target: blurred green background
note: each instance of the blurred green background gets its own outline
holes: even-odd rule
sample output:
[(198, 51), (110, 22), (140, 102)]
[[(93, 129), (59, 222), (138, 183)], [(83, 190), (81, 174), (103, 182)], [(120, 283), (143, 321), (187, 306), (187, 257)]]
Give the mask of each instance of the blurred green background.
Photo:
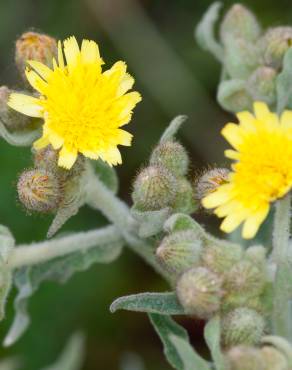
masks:
[[(80, 40), (84, 38), (95, 39), (98, 43), (107, 66), (119, 59), (127, 60), (130, 72), (136, 77), (136, 89), (142, 93), (143, 101), (135, 111), (134, 118), (128, 128), (135, 136), (134, 147), (123, 149), (124, 164), (118, 170), (121, 184), (120, 195), (130, 203), (131, 180), (141, 165), (145, 163), (151, 151), (170, 119), (177, 114), (186, 114), (190, 117), (179, 135), (193, 159), (191, 175), (193, 176), (209, 163), (225, 163), (221, 152), (224, 144), (218, 133), (228, 117), (216, 103), (216, 89), (221, 68), (212, 57), (198, 48), (193, 37), (194, 27), (212, 1), (194, 0), (36, 0), (0, 0), (0, 82), (14, 88), (20, 87), (19, 80), (14, 64), (14, 42), (21, 33), (30, 29), (44, 32), (61, 39), (74, 34)], [(112, 315), (107, 308), (116, 297), (137, 292), (166, 290), (165, 283), (139, 259), (126, 250), (122, 257), (112, 265), (94, 265), (89, 271), (75, 275), (64, 287), (51, 283), (44, 284), (31, 301), (30, 310), (33, 318), (31, 327), (17, 344), (9, 349), (0, 349), (0, 357), (19, 355), (26, 370), (37, 370), (53, 361), (61, 350), (72, 332), (81, 329), (87, 336), (84, 370), (102, 369), (121, 370), (120, 361), (127, 352), (139, 353), (147, 370), (165, 370), (170, 369), (163, 358), (161, 344), (149, 324), (146, 315), (123, 312)], [(15, 188), (18, 174), (32, 163), (29, 149), (12, 148), (1, 140), (0, 145), (1, 171), (0, 176), (0, 223), (9, 226), (19, 243), (44, 239), (51, 217), (29, 216), (18, 203)], [(291, 0), (261, 0), (253, 1), (244, 2), (258, 15), (263, 26), (272, 26), (291, 23), (292, 5)], [(107, 222), (100, 215), (84, 207), (78, 214), (65, 225), (64, 230), (81, 230), (90, 229)], [(0, 326), (0, 335), (2, 340), (11, 322), (13, 313), (12, 300), (14, 293), (9, 298), (7, 318)], [(195, 341), (202, 329), (200, 323), (188, 322), (186, 325)], [(225, 9), (235, 2), (224, 1)], [(198, 219), (205, 220), (201, 214)]]

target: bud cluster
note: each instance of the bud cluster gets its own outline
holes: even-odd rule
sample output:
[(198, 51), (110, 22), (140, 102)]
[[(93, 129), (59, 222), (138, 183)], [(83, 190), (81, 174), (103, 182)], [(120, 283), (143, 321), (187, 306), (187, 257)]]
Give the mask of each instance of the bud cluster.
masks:
[(132, 198), (134, 203), (134, 208), (142, 212), (153, 211), (157, 211), (165, 208), (169, 208), (176, 212), (192, 213), (194, 209), (194, 199), (192, 186), (187, 177), (189, 161), (188, 155), (184, 147), (178, 142), (169, 140), (161, 143), (156, 146), (153, 151), (149, 162), (149, 166), (145, 167), (138, 175), (135, 180), (133, 186)]
[(215, 238), (206, 233), (190, 216), (182, 215), (176, 215), (175, 219), (168, 221), (165, 228), (169, 233), (162, 240), (156, 251), (156, 256), (162, 267), (174, 277), (178, 300), (184, 308), (186, 313), (202, 319), (208, 319), (217, 313), (221, 315), (222, 329), (222, 345), (229, 348), (235, 345), (252, 345), (259, 342), (266, 328), (265, 307), (262, 298), (264, 290), (268, 283), (265, 269), (266, 263), (265, 249), (260, 246), (249, 247), (246, 251), (239, 245)]
[(253, 101), (258, 100), (266, 102), (273, 108), (276, 102), (276, 81), (277, 75), (281, 72), (283, 65), (283, 59), (286, 52), (292, 44), (292, 27), (286, 26), (282, 26), (271, 28), (265, 31), (262, 30), (254, 14), (241, 4), (234, 4), (227, 12), (220, 25), (220, 40), (224, 56), (222, 61), (226, 74), (226, 78), (221, 82), (218, 92), (218, 100), (225, 109), (233, 112), (237, 112), (251, 107)]

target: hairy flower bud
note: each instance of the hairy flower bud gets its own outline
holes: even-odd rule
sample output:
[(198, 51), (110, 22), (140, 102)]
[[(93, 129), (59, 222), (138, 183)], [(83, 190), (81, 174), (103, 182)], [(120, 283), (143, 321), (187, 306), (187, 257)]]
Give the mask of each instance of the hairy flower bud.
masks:
[(171, 205), (175, 199), (177, 190), (177, 180), (171, 172), (164, 168), (160, 166), (150, 166), (142, 170), (136, 179), (134, 183), (134, 189), (132, 195), (132, 197), (136, 207), (144, 211), (149, 211), (158, 210), (167, 207)]
[(156, 166), (160, 166), (164, 167), (170, 171), (176, 176), (183, 176), (187, 174), (189, 162), (189, 158), (187, 153), (184, 147), (180, 143), (172, 141), (168, 141), (159, 144), (153, 151), (150, 160), (150, 164)]
[(191, 314), (203, 319), (207, 319), (219, 310), (222, 296), (222, 283), (220, 278), (215, 274), (207, 269), (202, 267), (192, 268), (183, 273), (179, 279), (176, 288), (178, 299), (181, 304), (185, 309), (186, 313)]
[(172, 206), (176, 212), (182, 212), (180, 213), (190, 214), (194, 212), (196, 208), (196, 201), (195, 201), (193, 188), (190, 182), (185, 178), (178, 178), (177, 181), (177, 194), (173, 203)]
[(251, 110), (253, 101), (251, 97), (246, 88), (246, 81), (241, 79), (236, 79), (224, 80), (220, 82), (217, 93), (217, 99), (219, 103), (225, 110), (236, 113), (245, 110)]
[(221, 242), (220, 244), (215, 242), (211, 242), (204, 246), (202, 253), (202, 262), (204, 266), (215, 272), (220, 274), (230, 270), (237, 262), (239, 262), (242, 257), (243, 253), (242, 249), (240, 245), (232, 244)]
[(31, 118), (25, 115), (19, 113), (12, 109), (7, 105), (8, 99), (10, 95), (13, 91), (11, 90), (6, 86), (1, 86), (0, 89), (0, 115), (1, 121), (9, 131), (12, 131), (21, 130), (25, 128), (30, 124), (31, 120)]
[(288, 370), (290, 369), (286, 358), (281, 352), (271, 346), (264, 346), (261, 350), (261, 352), (265, 366), (265, 370)]
[(208, 170), (201, 176), (200, 176), (196, 182), (195, 187), (195, 192), (196, 198), (200, 201), (205, 197), (216, 190), (219, 186), (227, 182), (230, 171), (228, 169), (222, 168), (215, 168)]
[(260, 245), (256, 245), (250, 247), (245, 250), (245, 259), (252, 262), (253, 264), (258, 266), (261, 268), (265, 265), (266, 259), (266, 255), (267, 251), (266, 248)]
[(52, 62), (53, 57), (57, 57), (57, 44), (55, 39), (47, 35), (34, 32), (26, 32), (20, 36), (20, 37), (16, 42), (15, 57), (15, 61), (17, 66), (25, 81), (27, 80), (24, 73), (27, 66), (27, 61), (34, 60), (50, 66)]
[(224, 316), (222, 320), (222, 332), (223, 342), (225, 346), (229, 347), (241, 344), (247, 345), (251, 345), (255, 344), (259, 342), (263, 334), (265, 327), (265, 322), (263, 317), (259, 313), (252, 309), (242, 307), (231, 311)]
[(291, 47), (292, 43), (292, 27), (285, 26), (287, 27), (277, 27), (269, 29), (262, 38), (259, 42), (260, 49), (262, 50), (264, 61), (265, 64), (275, 69), (281, 69), (282, 65), (283, 58), (287, 50)]
[(19, 199), (24, 206), (30, 211), (35, 211), (44, 213), (56, 211), (63, 197), (63, 187), (58, 178), (52, 173), (46, 170), (42, 169), (30, 169), (32, 170), (27, 170), (22, 173), (18, 181), (17, 187)]
[(250, 76), (247, 81), (247, 90), (251, 97), (256, 101), (263, 101), (269, 104), (274, 104), (276, 100), (276, 82), (277, 74), (276, 70), (270, 67), (262, 66), (254, 71)]
[(220, 36), (221, 40), (225, 45), (228, 40), (228, 37), (233, 36), (231, 37), (241, 38), (252, 42), (256, 41), (260, 34), (261, 30), (256, 18), (252, 12), (241, 4), (234, 4), (228, 11), (225, 16), (221, 24), (220, 29)]
[(226, 357), (228, 369), (233, 370), (266, 370), (260, 350), (257, 348), (246, 346), (234, 346), (227, 352)]
[(239, 293), (234, 293), (225, 295), (221, 306), (223, 312), (228, 312), (237, 308), (244, 307), (252, 309), (256, 311), (261, 314), (265, 312), (265, 309), (260, 297), (256, 296), (242, 295), (242, 294), (238, 292)]
[(266, 280), (264, 271), (260, 267), (256, 265), (252, 262), (247, 260), (244, 260), (237, 263), (232, 267), (230, 271), (226, 271), (224, 287), (228, 294), (238, 294), (248, 296), (250, 297), (260, 295), (264, 288)]
[(195, 266), (199, 263), (202, 246), (202, 242), (198, 238), (197, 234), (191, 230), (187, 230), (185, 231), (179, 231), (165, 237), (156, 251), (156, 255), (159, 261), (163, 267), (171, 273), (179, 274), (191, 267)]

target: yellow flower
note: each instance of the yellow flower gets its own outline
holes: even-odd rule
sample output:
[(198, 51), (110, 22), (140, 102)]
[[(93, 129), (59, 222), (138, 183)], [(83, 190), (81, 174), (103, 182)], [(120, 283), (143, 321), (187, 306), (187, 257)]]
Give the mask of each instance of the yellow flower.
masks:
[[(91, 159), (101, 159), (113, 166), (122, 162), (117, 145), (123, 145), (130, 146), (132, 135), (120, 128), (131, 120), (132, 110), (141, 99), (139, 92), (128, 92), (134, 84), (134, 80), (126, 71), (126, 64), (121, 61), (117, 62), (108, 70), (103, 73), (101, 67), (103, 62), (100, 56), (98, 46), (94, 41), (83, 40), (80, 50), (76, 38), (70, 37), (64, 41), (64, 47), (59, 41), (58, 48), (58, 63), (53, 59), (53, 70), (38, 61), (28, 61), (29, 68), (25, 71), (27, 78), (32, 87), (38, 91), (39, 98), (17, 93), (11, 94), (8, 104), (11, 108), (31, 117), (40, 117), (44, 119), (43, 136), (33, 144), (36, 149), (40, 149), (50, 144), (56, 149), (60, 149), (58, 165), (70, 169), (76, 160), (78, 152)], [(63, 50), (66, 58), (66, 64), (63, 55)]]
[(222, 130), (223, 135), (233, 148), (225, 151), (226, 157), (236, 161), (232, 165), (232, 171), (228, 178), (228, 182), (220, 186), (212, 193), (206, 196), (203, 200), (204, 208), (215, 208), (214, 213), (219, 217), (225, 218), (221, 225), (221, 230), (230, 233), (244, 222), (242, 233), (243, 237), (248, 239), (254, 237), (260, 226), (267, 216), (272, 202), (284, 196), (291, 189), (292, 183), (292, 111), (284, 111), (280, 118), (270, 111), (265, 103), (257, 102), (254, 105), (254, 115), (246, 111), (237, 114), (240, 124), (228, 123)]

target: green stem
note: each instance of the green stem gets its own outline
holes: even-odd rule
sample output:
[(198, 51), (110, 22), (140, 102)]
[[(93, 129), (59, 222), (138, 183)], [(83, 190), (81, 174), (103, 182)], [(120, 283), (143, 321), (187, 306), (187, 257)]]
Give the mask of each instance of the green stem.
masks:
[(290, 328), (291, 328), (290, 319), (289, 299), (287, 285), (287, 273), (292, 273), (287, 270), (287, 266), (289, 242), (290, 230), (290, 218), (291, 196), (292, 195), (288, 194), (276, 203), (276, 209), (274, 222), (273, 243), (273, 258), (276, 264), (276, 275), (274, 285), (274, 297), (273, 318), (274, 334), (287, 338), (291, 337)]

